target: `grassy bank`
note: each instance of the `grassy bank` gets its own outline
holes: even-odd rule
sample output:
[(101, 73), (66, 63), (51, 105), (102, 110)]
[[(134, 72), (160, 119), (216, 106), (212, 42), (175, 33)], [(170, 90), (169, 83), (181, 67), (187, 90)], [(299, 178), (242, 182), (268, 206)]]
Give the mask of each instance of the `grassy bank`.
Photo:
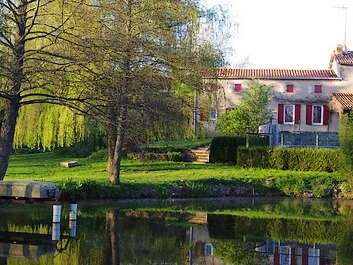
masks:
[(106, 184), (107, 176), (105, 169), (105, 160), (97, 158), (93, 159), (88, 158), (78, 159), (80, 167), (68, 169), (59, 166), (60, 161), (75, 159), (74, 157), (67, 157), (53, 153), (15, 155), (11, 157), (10, 167), (6, 179), (20, 179), (57, 182), (62, 185), (65, 193), (81, 198), (165, 198), (174, 197), (179, 198), (188, 197), (253, 196), (273, 195), (304, 196), (324, 197), (331, 196), (345, 178), (339, 173), (289, 171), (265, 169), (243, 169), (228, 165), (217, 164), (201, 165), (187, 163), (165, 162), (145, 162), (125, 160), (122, 167), (122, 185), (118, 187), (112, 187)]

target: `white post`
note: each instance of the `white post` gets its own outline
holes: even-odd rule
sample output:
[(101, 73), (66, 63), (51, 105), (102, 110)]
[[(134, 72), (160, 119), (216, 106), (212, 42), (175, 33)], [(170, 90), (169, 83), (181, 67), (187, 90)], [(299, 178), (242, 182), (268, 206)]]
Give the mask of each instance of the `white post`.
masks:
[(69, 220), (72, 221), (76, 221), (77, 219), (77, 210), (78, 206), (77, 203), (71, 203), (70, 205), (69, 216)]
[(59, 241), (60, 239), (61, 233), (60, 229), (61, 231), (61, 226), (60, 228), (61, 224), (59, 223), (53, 223), (52, 228), (52, 241)]
[(56, 204), (54, 205), (53, 206), (53, 218), (52, 222), (55, 223), (60, 223), (61, 221), (61, 215), (62, 205)]
[(75, 238), (77, 234), (77, 222), (75, 221), (71, 221), (73, 220), (69, 221), (69, 235), (71, 238)]

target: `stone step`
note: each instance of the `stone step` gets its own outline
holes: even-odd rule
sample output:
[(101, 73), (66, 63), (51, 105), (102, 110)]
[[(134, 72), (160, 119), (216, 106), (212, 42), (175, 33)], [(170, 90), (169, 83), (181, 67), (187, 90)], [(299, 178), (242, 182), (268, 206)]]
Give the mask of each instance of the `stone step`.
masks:
[(209, 162), (209, 147), (201, 147), (190, 151), (196, 156), (196, 160), (195, 163), (204, 164)]

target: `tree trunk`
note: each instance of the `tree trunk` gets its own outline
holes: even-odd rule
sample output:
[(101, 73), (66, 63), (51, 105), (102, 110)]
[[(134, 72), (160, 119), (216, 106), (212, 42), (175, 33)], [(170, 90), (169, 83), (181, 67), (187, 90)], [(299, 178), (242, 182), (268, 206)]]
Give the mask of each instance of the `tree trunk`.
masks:
[(109, 210), (106, 214), (106, 244), (104, 248), (103, 255), (103, 264), (106, 265), (119, 265), (120, 263), (120, 254), (119, 239), (118, 218), (119, 214), (119, 210)]
[(4, 115), (1, 126), (0, 131), (0, 180), (3, 180), (5, 176), (8, 167), (10, 155), (12, 150), (13, 143), (17, 119), (19, 111), (19, 100), (15, 99), (13, 100), (8, 100), (5, 105), (4, 110)]
[[(117, 139), (117, 133), (116, 114), (110, 117), (110, 124), (107, 125), (107, 152), (108, 158), (107, 167), (106, 169), (109, 175), (109, 176), (113, 174), (113, 170), (114, 166), (113, 161), (114, 161), (115, 147)], [(111, 111), (112, 113), (114, 112), (115, 114), (115, 111)]]
[(110, 175), (110, 182), (115, 185), (120, 185), (120, 176), (122, 155), (123, 146), (125, 142), (125, 137), (127, 128), (127, 111), (128, 113), (127, 104), (123, 103), (121, 107), (117, 124), (117, 135), (115, 145), (113, 161), (113, 167), (112, 172)]

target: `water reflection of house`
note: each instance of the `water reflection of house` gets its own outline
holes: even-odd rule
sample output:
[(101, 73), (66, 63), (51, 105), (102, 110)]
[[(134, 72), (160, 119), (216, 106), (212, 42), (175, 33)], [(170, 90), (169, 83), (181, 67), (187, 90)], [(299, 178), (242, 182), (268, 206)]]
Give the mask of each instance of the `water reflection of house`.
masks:
[(283, 242), (279, 242), (268, 240), (259, 245), (256, 249), (257, 252), (259, 252), (268, 257), (269, 263), (272, 265), (335, 265), (335, 254), (331, 250), (335, 247), (330, 245), (304, 245), (293, 243)]
[(187, 238), (189, 242), (190, 246), (187, 259), (188, 261), (188, 265), (225, 265), (225, 263), (214, 256), (214, 250), (209, 233), (207, 225), (194, 226), (190, 227), (187, 231)]

